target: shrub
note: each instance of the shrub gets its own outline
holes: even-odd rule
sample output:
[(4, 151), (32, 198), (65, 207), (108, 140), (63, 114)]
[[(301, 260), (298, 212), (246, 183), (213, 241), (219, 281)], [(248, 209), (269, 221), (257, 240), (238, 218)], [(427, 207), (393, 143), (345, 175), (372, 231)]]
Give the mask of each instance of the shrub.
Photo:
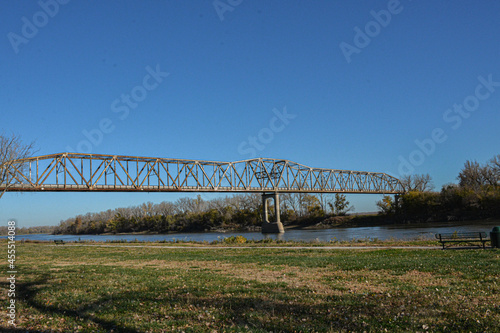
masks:
[(223, 239), (223, 243), (228, 244), (240, 244), (248, 242), (246, 241), (248, 240), (244, 237), (240, 235), (236, 236), (234, 236), (228, 237)]

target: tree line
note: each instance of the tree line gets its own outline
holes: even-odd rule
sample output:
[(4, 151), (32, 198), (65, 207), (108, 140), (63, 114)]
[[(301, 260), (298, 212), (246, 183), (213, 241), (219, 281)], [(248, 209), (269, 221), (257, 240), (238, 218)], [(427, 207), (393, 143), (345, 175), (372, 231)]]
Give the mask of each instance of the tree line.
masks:
[[(53, 233), (56, 228), (56, 226), (42, 226), (24, 227), (20, 227), (16, 226), (16, 235), (38, 234), (48, 234)], [(8, 227), (6, 226), (0, 226), (0, 235), (3, 236), (8, 235)]]
[(409, 222), (464, 220), (494, 218), (500, 218), (500, 154), (483, 164), (468, 160), (457, 176), (458, 184), (445, 184), (440, 191), (433, 191), (432, 180), (429, 175), (412, 175), (401, 178), (406, 193), (400, 196), (397, 202), (390, 196), (386, 196), (376, 204), (383, 215), (395, 217), (398, 221)]
[[(54, 231), (55, 234), (91, 234), (114, 233), (153, 232), (161, 233), (176, 232), (192, 232), (226, 230), (255, 230), (261, 226), (262, 220), (262, 200), (260, 194), (245, 194), (205, 200), (200, 194), (195, 198), (180, 198), (174, 202), (165, 201), (157, 204), (149, 202), (136, 206), (111, 209), (106, 211), (81, 215), (61, 221)], [(280, 194), (280, 217), (282, 221), (304, 223), (334, 215), (344, 215), (351, 209), (345, 195), (339, 194), (332, 195), (288, 194)], [(270, 205), (271, 219), (275, 219), (274, 206)]]

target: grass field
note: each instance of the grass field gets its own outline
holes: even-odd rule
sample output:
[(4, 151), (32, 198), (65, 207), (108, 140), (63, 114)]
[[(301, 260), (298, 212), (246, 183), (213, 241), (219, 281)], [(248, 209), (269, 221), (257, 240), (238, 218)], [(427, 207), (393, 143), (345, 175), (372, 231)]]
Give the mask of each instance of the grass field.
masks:
[[(186, 248), (166, 249), (159, 246), (150, 248), (115, 246), (110, 247), (38, 244), (25, 243), (17, 246), (17, 278), (16, 283), (17, 331), (94, 332), (271, 332), (379, 332), (383, 331), (440, 332), (500, 332), (500, 250), (371, 249), (345, 249), (339, 250), (260, 247), (256, 248), (206, 249)], [(6, 291), (1, 294), (3, 329), (9, 328), (6, 319), (8, 300)], [(5, 276), (1, 282), (2, 288), (9, 289)]]

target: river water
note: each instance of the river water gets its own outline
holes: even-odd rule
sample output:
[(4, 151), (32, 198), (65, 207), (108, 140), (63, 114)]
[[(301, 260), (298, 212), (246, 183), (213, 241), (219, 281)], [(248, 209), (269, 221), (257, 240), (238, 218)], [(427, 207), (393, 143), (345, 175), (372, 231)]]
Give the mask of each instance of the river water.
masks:
[(488, 236), (494, 226), (500, 226), (500, 220), (485, 221), (449, 222), (442, 222), (429, 224), (393, 225), (374, 227), (356, 227), (315, 230), (288, 230), (283, 234), (264, 235), (259, 232), (225, 232), (189, 233), (138, 235), (134, 234), (104, 235), (51, 235), (45, 234), (17, 235), (15, 240), (32, 240), (51, 241), (55, 239), (60, 239), (67, 242), (78, 241), (96, 241), (100, 242), (113, 241), (142, 241), (146, 242), (161, 241), (206, 241), (210, 242), (232, 236), (241, 235), (250, 240), (261, 240), (267, 238), (300, 241), (329, 241), (333, 240), (346, 241), (361, 239), (376, 239), (383, 240), (392, 239), (401, 240), (434, 239), (434, 233), (471, 232), (485, 231)]

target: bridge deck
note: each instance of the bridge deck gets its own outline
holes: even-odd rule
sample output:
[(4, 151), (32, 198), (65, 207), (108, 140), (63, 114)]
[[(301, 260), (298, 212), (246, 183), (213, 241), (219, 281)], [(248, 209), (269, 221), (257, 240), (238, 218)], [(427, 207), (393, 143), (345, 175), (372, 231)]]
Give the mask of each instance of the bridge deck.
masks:
[[(13, 192), (35, 192), (39, 191), (56, 192), (74, 192), (85, 191), (108, 192), (234, 192), (245, 193), (254, 192), (258, 193), (265, 192), (296, 193), (351, 193), (380, 194), (380, 191), (373, 191), (367, 190), (361, 191), (339, 191), (341, 190), (332, 191), (304, 188), (291, 190), (285, 187), (279, 187), (253, 188), (235, 187), (225, 188), (227, 187), (216, 188), (189, 186), (178, 187), (170, 186), (143, 186), (137, 187), (129, 185), (96, 185), (90, 188), (86, 186), (76, 185), (61, 185), (47, 184), (40, 186), (30, 186), (16, 184), (8, 187), (8, 191)], [(384, 191), (383, 194), (396, 194), (401, 193), (396, 191)], [(3, 189), (0, 186), (0, 191)]]

